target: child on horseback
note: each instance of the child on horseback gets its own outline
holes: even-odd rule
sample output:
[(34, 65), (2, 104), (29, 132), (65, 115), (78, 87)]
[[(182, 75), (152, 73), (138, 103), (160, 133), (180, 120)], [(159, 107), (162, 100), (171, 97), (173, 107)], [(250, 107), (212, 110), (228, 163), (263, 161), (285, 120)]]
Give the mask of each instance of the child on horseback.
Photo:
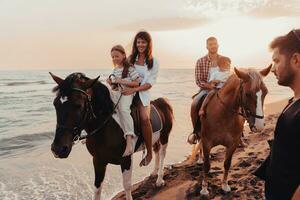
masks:
[(114, 77), (113, 81), (111, 78), (107, 79), (108, 84), (112, 87), (112, 98), (115, 104), (119, 101), (117, 108), (120, 120), (121, 127), (124, 133), (124, 137), (126, 138), (126, 148), (123, 154), (123, 157), (131, 155), (134, 151), (134, 136), (135, 138), (133, 120), (130, 113), (131, 113), (130, 107), (134, 96), (134, 94), (128, 95), (121, 95), (121, 89), (129, 87), (135, 87), (139, 86), (140, 82), (139, 74), (135, 70), (134, 66), (130, 65), (126, 57), (125, 49), (120, 45), (115, 45), (111, 50), (111, 55), (114, 66), (114, 69), (112, 75)]
[[(217, 59), (218, 69), (216, 70), (211, 74), (210, 75), (208, 82), (213, 88), (218, 90), (218, 89), (222, 88), (226, 81), (230, 75), (230, 66), (231, 62), (230, 58), (224, 56), (222, 56)], [(203, 102), (203, 103), (199, 112), (199, 115), (205, 115), (205, 109), (208, 103), (212, 97), (214, 93), (215, 90), (211, 91), (213, 92), (205, 91), (209, 93)]]

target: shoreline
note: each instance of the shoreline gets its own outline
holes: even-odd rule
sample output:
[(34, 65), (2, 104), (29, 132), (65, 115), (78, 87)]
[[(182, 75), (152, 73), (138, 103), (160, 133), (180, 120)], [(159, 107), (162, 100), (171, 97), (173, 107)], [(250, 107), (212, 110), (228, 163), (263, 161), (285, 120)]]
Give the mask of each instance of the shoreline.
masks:
[[(264, 192), (264, 182), (260, 180), (252, 174), (255, 170), (263, 161), (267, 156), (269, 152), (269, 148), (267, 140), (272, 139), (274, 130), (278, 116), (281, 111), (287, 103), (288, 99), (284, 99), (279, 101), (273, 102), (265, 105), (265, 120), (266, 124), (264, 130), (260, 133), (251, 133), (247, 125), (245, 128), (245, 133), (244, 142), (246, 143), (246, 147), (237, 149), (233, 157), (228, 180), (231, 187), (232, 191), (228, 193), (224, 193), (221, 188), (221, 183), (223, 171), (224, 147), (218, 146), (213, 149), (211, 153), (211, 166), (209, 182), (209, 188), (210, 194), (209, 198), (200, 196), (201, 183), (199, 184), (200, 177), (199, 174), (202, 169), (202, 164), (197, 164), (195, 160), (189, 160), (190, 156), (179, 163), (175, 163), (165, 167), (164, 179), (166, 184), (164, 187), (156, 188), (155, 185), (156, 177), (145, 177), (145, 179), (133, 185), (132, 195), (134, 199), (141, 199), (145, 200), (152, 199), (200, 199), (244, 199), (262, 199)], [(112, 197), (113, 200), (121, 199), (125, 198), (123, 190)]]

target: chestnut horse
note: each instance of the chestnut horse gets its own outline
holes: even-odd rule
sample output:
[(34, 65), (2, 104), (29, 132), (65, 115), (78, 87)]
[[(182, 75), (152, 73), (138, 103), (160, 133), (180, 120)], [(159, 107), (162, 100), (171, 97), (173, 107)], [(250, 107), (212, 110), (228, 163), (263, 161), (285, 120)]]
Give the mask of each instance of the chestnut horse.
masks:
[(211, 149), (218, 145), (222, 145), (226, 147), (226, 152), (224, 164), (224, 175), (222, 183), (222, 188), (225, 192), (229, 192), (231, 190), (227, 182), (228, 172), (230, 167), (233, 154), (240, 142), (245, 121), (246, 119), (248, 121), (250, 128), (253, 132), (261, 131), (264, 127), (264, 116), (263, 111), (264, 99), (268, 91), (264, 83), (262, 78), (270, 72), (271, 66), (270, 66), (258, 72), (250, 69), (246, 71), (239, 70), (234, 67), (235, 74), (231, 75), (221, 89), (215, 92), (210, 93), (210, 100), (207, 105), (205, 116), (201, 115), (201, 129), (200, 134), (204, 157), (204, 176), (202, 182), (202, 189), (200, 193), (205, 196), (209, 194), (208, 190), (207, 175), (210, 169), (210, 163), (209, 158)]
[[(62, 158), (67, 158), (71, 151), (75, 140), (81, 137), (82, 130), (87, 131), (86, 146), (89, 152), (93, 157), (93, 161), (95, 176), (95, 180), (94, 184), (96, 188), (94, 199), (99, 200), (101, 196), (101, 190), (107, 164), (112, 164), (121, 165), (123, 180), (123, 185), (126, 195), (126, 199), (132, 199), (131, 190), (132, 185), (131, 181), (132, 177), (132, 156), (122, 157), (126, 144), (123, 132), (119, 125), (112, 116), (114, 112), (115, 106), (110, 97), (110, 93), (107, 87), (96, 79), (90, 79), (81, 73), (74, 73), (68, 76), (65, 80), (50, 73), (54, 81), (58, 84), (53, 90), (57, 92), (57, 96), (54, 100), (54, 105), (56, 110), (57, 124), (55, 136), (51, 149), (55, 157)], [(164, 166), (164, 160), (168, 143), (168, 139), (173, 123), (173, 113), (171, 105), (162, 97), (151, 102), (155, 107), (160, 115), (163, 126), (159, 134), (153, 142), (154, 150), (156, 158), (155, 161), (155, 167), (152, 175), (158, 175), (156, 185), (160, 186), (164, 185), (163, 174)]]

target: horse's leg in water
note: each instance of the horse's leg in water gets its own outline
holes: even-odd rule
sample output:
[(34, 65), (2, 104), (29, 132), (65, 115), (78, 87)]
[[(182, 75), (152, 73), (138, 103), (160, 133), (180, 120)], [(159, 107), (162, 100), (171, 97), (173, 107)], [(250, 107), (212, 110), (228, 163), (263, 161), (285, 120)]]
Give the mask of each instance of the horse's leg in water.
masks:
[(95, 176), (95, 180), (94, 184), (96, 188), (94, 196), (94, 200), (100, 200), (101, 198), (101, 193), (103, 180), (105, 175), (106, 167), (107, 164), (105, 164), (98, 162), (98, 161), (94, 156), (93, 161)]
[[(205, 195), (209, 195), (208, 187), (207, 176), (209, 172), (210, 168), (210, 160), (209, 160), (211, 148), (212, 148), (211, 144), (208, 144), (208, 142), (202, 139), (202, 145), (204, 156), (204, 170), (202, 184), (202, 191), (201, 189), (200, 194)], [(200, 175), (201, 177), (201, 174)]]
[(164, 143), (166, 144), (161, 144), (161, 147), (159, 151), (159, 164), (158, 177), (156, 182), (156, 186), (159, 187), (164, 186), (165, 184), (164, 179), (163, 181), (164, 169), (164, 160), (166, 155), (166, 151), (168, 143)]
[(231, 162), (233, 154), (236, 149), (237, 145), (233, 144), (235, 145), (226, 148), (226, 154), (224, 164), (224, 175), (222, 183), (222, 187), (223, 191), (227, 192), (231, 191), (231, 189), (229, 185), (228, 186), (228, 181), (227, 181), (229, 169), (231, 165)]
[(131, 192), (132, 186), (132, 154), (129, 156), (123, 157), (121, 163), (121, 167), (123, 179), (123, 185), (125, 192), (126, 196), (126, 200), (132, 200), (132, 196)]

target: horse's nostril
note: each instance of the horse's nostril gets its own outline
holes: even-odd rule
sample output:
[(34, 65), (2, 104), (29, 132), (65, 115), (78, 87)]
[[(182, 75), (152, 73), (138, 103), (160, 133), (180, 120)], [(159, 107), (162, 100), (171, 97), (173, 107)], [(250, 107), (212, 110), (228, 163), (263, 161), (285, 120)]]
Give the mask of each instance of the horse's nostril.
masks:
[(68, 147), (67, 146), (63, 146), (62, 149), (62, 153), (66, 153), (68, 149)]

